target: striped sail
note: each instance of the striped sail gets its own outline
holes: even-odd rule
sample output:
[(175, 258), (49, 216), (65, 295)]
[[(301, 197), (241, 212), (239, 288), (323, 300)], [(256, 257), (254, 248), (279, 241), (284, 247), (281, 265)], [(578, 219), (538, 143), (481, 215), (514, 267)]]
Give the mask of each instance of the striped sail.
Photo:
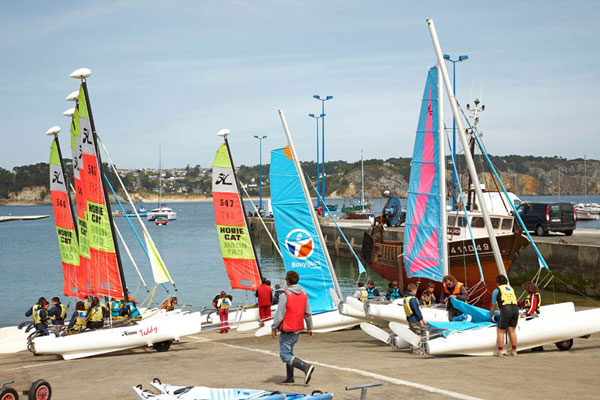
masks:
[(411, 166), (408, 194), (404, 240), (404, 264), (408, 277), (421, 277), (441, 282), (443, 275), (443, 255), (442, 220), (444, 204), (441, 200), (440, 189), (440, 180), (446, 178), (440, 176), (440, 156), (438, 90), (438, 76), (437, 67), (433, 67), (429, 70), (425, 87), (418, 124)]
[(327, 312), (335, 309), (330, 293), (330, 289), (334, 289), (334, 283), (327, 262), (326, 257), (318, 236), (317, 228), (314, 224), (294, 161), (289, 147), (271, 151), (270, 181), (271, 187), (271, 198), (278, 243), (282, 253), (286, 271), (296, 270), (300, 277), (300, 284), (307, 294), (313, 313)]
[(83, 166), (82, 159), (82, 155), (81, 136), (79, 126), (79, 116), (78, 107), (76, 107), (72, 118), (71, 129), (71, 148), (72, 152), (74, 185), (76, 196), (76, 203), (79, 252), (79, 267), (77, 270), (77, 288), (79, 293), (83, 295), (89, 294), (91, 277), (90, 274), (90, 254), (87, 233), (87, 223), (85, 215), (86, 205), (86, 201), (84, 193), (84, 185), (81, 178)]
[(226, 142), (218, 150), (213, 165), (212, 193), (216, 225), (225, 267), (233, 289), (256, 290), (260, 283), (260, 274), (250, 235), (236, 181), (232, 163)]
[(50, 191), (52, 200), (54, 216), (62, 264), (64, 281), (63, 290), (64, 295), (74, 297), (79, 297), (77, 287), (77, 271), (79, 264), (79, 247), (73, 219), (73, 212), (69, 196), (67, 183), (63, 168), (62, 158), (59, 148), (58, 139), (56, 136), (52, 142), (51, 148), (49, 168), (50, 174)]
[(83, 193), (85, 197), (85, 219), (87, 226), (87, 234), (90, 257), (90, 293), (97, 296), (123, 297), (123, 288), (116, 253), (109, 213), (103, 187), (103, 181), (98, 162), (98, 158), (88, 110), (88, 100), (85, 95), (84, 84), (82, 83), (79, 94), (78, 103), (78, 109), (82, 156), (82, 173), (80, 177), (84, 185)]

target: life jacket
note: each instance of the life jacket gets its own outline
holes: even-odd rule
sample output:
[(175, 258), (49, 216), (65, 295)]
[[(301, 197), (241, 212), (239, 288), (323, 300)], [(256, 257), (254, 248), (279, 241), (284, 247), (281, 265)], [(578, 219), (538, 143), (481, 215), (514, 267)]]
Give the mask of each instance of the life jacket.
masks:
[(60, 317), (59, 319), (64, 320), (66, 316), (67, 312), (67, 309), (62, 305), (64, 304), (60, 303), (59, 306), (61, 310)]
[(527, 296), (524, 303), (526, 308), (529, 309), (531, 306), (531, 296), (536, 297), (537, 301), (536, 308), (534, 311), (534, 312), (539, 314), (540, 310), (541, 298), (541, 294), (538, 292), (532, 294)]
[(368, 291), (363, 288), (364, 289), (359, 288), (358, 290), (360, 294), (359, 300), (362, 302), (366, 302), (369, 296)]
[(43, 322), (42, 323), (41, 315), (41, 311), (44, 310), (44, 309), (37, 304), (32, 307), (32, 317), (35, 325), (36, 324), (46, 324), (47, 326), (48, 322), (47, 321)]
[(456, 284), (451, 294), (446, 285), (444, 285), (444, 290), (446, 295), (456, 295), (460, 294), (461, 288), (463, 284), (460, 282), (456, 282)]
[(258, 288), (257, 290), (258, 294), (258, 302), (259, 306), (264, 306), (271, 305), (271, 289), (269, 285), (265, 284), (261, 284)]
[(103, 321), (103, 314), (102, 307), (103, 306), (99, 305), (90, 309), (89, 318), (90, 321), (94, 322), (98, 322)]
[(228, 310), (230, 306), (229, 301), (225, 301), (230, 299), (225, 299), (222, 299), (220, 305), (219, 309), (222, 310)]
[(85, 326), (86, 324), (87, 315), (87, 311), (79, 310), (76, 311), (77, 315), (75, 323), (75, 326)]
[(218, 301), (218, 300), (220, 297), (220, 295), (216, 295), (214, 299), (213, 297), (212, 304), (214, 308), (219, 308), (217, 307)]
[(172, 311), (174, 310), (173, 299), (171, 298), (169, 298), (163, 302), (160, 308), (161, 309), (163, 309), (167, 311)]
[(121, 316), (122, 306), (122, 302), (119, 300), (114, 300), (111, 305), (111, 311), (112, 317), (119, 317)]
[(304, 317), (306, 309), (306, 304), (308, 300), (307, 294), (303, 290), (298, 294), (286, 289), (285, 292), (287, 298), (285, 315), (282, 322), (280, 330), (288, 332), (297, 332), (304, 329)]
[(140, 313), (135, 304), (135, 303), (130, 301), (128, 304), (131, 316), (135, 318), (140, 316)]
[(504, 306), (513, 304), (517, 306), (517, 299), (514, 290), (510, 286), (506, 285), (499, 285), (498, 288), (498, 293), (496, 301), (500, 308)]
[(425, 306), (430, 307), (432, 304), (432, 300), (433, 302), (431, 295), (429, 298), (429, 301), (425, 300), (425, 298), (423, 297), (421, 297), (421, 304)]
[(412, 295), (408, 295), (404, 297), (404, 310), (407, 318), (412, 316), (415, 314), (414, 313), (410, 306), (410, 301), (411, 299), (415, 299), (416, 301), (416, 297)]
[(401, 297), (400, 294), (400, 288), (396, 288), (392, 287), (390, 290), (389, 296), (391, 300), (399, 299)]
[(375, 296), (375, 292), (376, 288), (375, 287), (371, 288), (367, 287), (368, 298), (374, 298)]

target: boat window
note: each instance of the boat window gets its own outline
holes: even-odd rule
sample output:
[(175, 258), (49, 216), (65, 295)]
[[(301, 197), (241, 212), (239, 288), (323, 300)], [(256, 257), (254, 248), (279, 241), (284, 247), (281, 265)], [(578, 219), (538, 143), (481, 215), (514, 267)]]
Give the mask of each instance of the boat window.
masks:
[(486, 225), (484, 225), (484, 221), (482, 217), (473, 217), (471, 220), (471, 226), (477, 228), (482, 228)]
[(513, 220), (512, 218), (506, 218), (502, 220), (501, 229), (506, 230), (512, 230)]
[(491, 218), (491, 222), (492, 226), (494, 229), (498, 229), (500, 225), (500, 219), (498, 218)]
[(458, 221), (456, 221), (456, 216), (454, 215), (452, 215), (448, 217), (448, 226), (451, 227), (456, 227), (454, 226), (461, 227), (465, 227), (466, 225), (466, 221), (464, 216), (458, 216)]

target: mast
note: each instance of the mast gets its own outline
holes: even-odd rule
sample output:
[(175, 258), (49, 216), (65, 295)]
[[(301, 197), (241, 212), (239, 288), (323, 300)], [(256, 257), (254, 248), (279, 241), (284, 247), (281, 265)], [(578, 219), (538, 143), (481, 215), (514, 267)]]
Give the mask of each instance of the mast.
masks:
[(328, 268), (331, 275), (335, 290), (339, 297), (339, 298), (343, 298), (340, 286), (335, 273), (328, 249), (321, 230), (308, 190), (305, 180), (295, 149), (284, 114), (282, 110), (278, 110), (280, 117), (288, 142), (299, 177), (306, 201), (316, 230), (318, 234), (320, 243), (326, 258)]
[(584, 195), (584, 206), (587, 202), (587, 176), (586, 161), (586, 157), (584, 153), (584, 155)]
[[(465, 151), (464, 153), (470, 175), (475, 186), (475, 190), (491, 245), (499, 273), (507, 277), (507, 275), (496, 238), (494, 230), (490, 219), (485, 201), (472, 157), (469, 151)], [(440, 67), (447, 95), (449, 99), (453, 114), (455, 118), (460, 139), (464, 149), (468, 149), (469, 145), (465, 133), (461, 117), (458, 109), (457, 102), (452, 92), (448, 73), (444, 63), (442, 53), (434, 23), (431, 18), (426, 20), (430, 32), (439, 67)]]
[(363, 149), (361, 149), (361, 189), (360, 200), (361, 210), (365, 209), (364, 208), (364, 176), (363, 157)]
[[(225, 133), (224, 131), (223, 135), (224, 141), (226, 146), (232, 169), (234, 177), (234, 181), (235, 181), (239, 188), (241, 184), (238, 179), (236, 174), (235, 167), (231, 153), (230, 148), (228, 141), (227, 136), (229, 132)], [(258, 256), (257, 255), (255, 247), (251, 239), (251, 245), (256, 262), (260, 278), (262, 279), (263, 277)], [(238, 188), (238, 195), (242, 209), (246, 226), (246, 228), (249, 226), (246, 211), (243, 200), (240, 194)], [(218, 132), (221, 133), (222, 131)]]
[[(117, 239), (115, 232), (111, 206), (106, 186), (104, 183), (102, 186), (110, 225), (111, 229), (111, 233), (114, 245), (118, 268), (121, 281), (124, 299), (126, 304), (128, 300), (128, 290), (126, 284), (120, 252)], [(97, 134), (93, 117), (87, 86), (87, 78), (90, 75), (81, 75), (80, 77), (85, 96), (87, 110), (88, 112), (94, 146), (98, 163), (98, 166), (101, 182), (105, 176), (103, 169), (97, 138)]]
[(158, 189), (158, 207), (160, 213), (161, 207), (161, 197), (162, 183), (161, 154), (161, 147), (159, 144), (159, 171), (158, 176), (159, 180)]
[(446, 167), (445, 144), (445, 137), (443, 109), (443, 86), (441, 70), (438, 64), (438, 102), (439, 156), (440, 182), (440, 198), (441, 220), (442, 250), (443, 275), (449, 275), (447, 232), (446, 184)]

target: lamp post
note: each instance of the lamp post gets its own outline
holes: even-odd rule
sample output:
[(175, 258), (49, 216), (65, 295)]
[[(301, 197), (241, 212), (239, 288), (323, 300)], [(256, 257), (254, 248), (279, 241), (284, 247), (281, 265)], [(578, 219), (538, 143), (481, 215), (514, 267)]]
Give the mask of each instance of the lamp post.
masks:
[(333, 96), (326, 96), (322, 98), (318, 95), (313, 95), (313, 99), (314, 98), (322, 102), (322, 111), (321, 116), (323, 117), (322, 120), (322, 166), (321, 171), (322, 175), (321, 184), (321, 196), (325, 203), (325, 156), (324, 125), (324, 118), (325, 114), (324, 107), (324, 103), (329, 100), (333, 99)]
[[(456, 94), (455, 71), (456, 62), (460, 62), (468, 60), (468, 55), (462, 55), (457, 58), (459, 59), (453, 60), (451, 59), (450, 55), (444, 53), (443, 57), (445, 60), (451, 62), (453, 65), (453, 92), (454, 98)], [(453, 191), (453, 210), (456, 210), (456, 200), (457, 196), (456, 191), (456, 183), (457, 179), (456, 172), (456, 165), (453, 169), (453, 179), (452, 183)], [(456, 122), (453, 116), (453, 151), (454, 157), (456, 154)]]
[(316, 121), (316, 155), (317, 177), (317, 207), (321, 206), (320, 205), (320, 199), (318, 191), (319, 191), (320, 185), (320, 178), (319, 149), (319, 119), (324, 117), (326, 115), (324, 114), (317, 115), (310, 113), (312, 114), (308, 114), (308, 116), (315, 119)]
[(266, 136), (260, 136), (254, 135), (254, 139), (255, 138), (259, 140), (259, 212), (262, 211), (262, 140), (268, 137)]

